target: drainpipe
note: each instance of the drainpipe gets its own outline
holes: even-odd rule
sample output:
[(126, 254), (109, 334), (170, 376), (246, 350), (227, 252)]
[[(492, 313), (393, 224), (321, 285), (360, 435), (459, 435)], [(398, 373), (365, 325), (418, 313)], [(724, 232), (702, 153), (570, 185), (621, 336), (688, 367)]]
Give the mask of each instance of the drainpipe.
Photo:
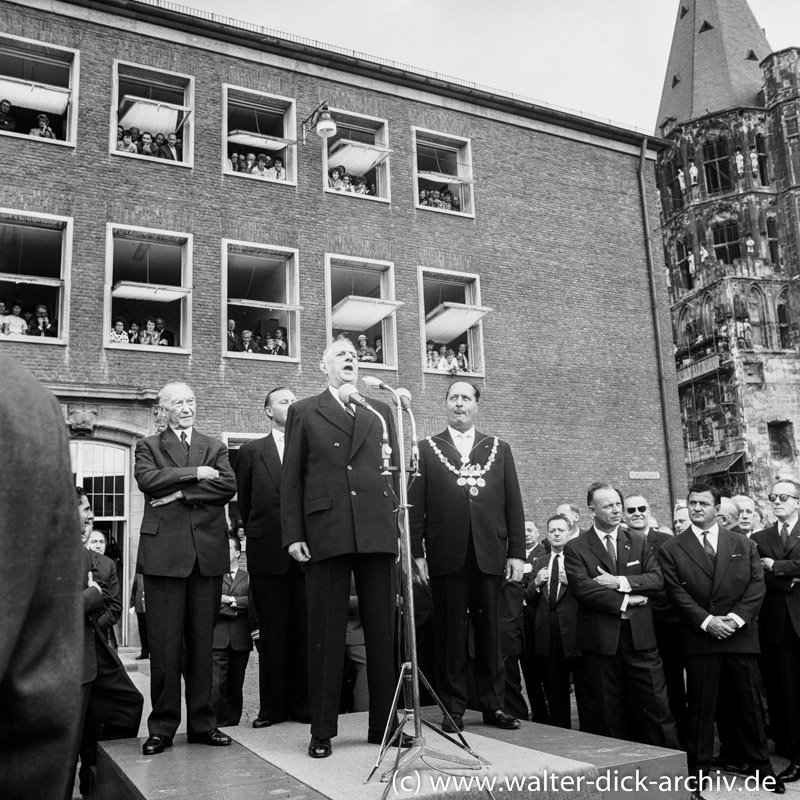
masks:
[(648, 139), (644, 137), (641, 145), (638, 177), (649, 281), (651, 306), (655, 341), (657, 369), (667, 465), (668, 488), (671, 503), (670, 512), (674, 509), (676, 494), (676, 484), (673, 466), (673, 456), (671, 444), (671, 427), (668, 412), (666, 385), (663, 358), (662, 339), (658, 313), (656, 276), (652, 250), (652, 243), (649, 226), (649, 218), (644, 170), (645, 168)]

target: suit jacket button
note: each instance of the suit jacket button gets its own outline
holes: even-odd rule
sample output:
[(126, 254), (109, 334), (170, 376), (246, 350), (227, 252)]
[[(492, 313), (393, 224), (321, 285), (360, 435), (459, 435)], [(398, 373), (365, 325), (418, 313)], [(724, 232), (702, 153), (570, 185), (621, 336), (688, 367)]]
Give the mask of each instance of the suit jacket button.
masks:
[(356, 496), (356, 491), (351, 491), (351, 495), (353, 496)]
[(347, 469), (351, 471), (352, 471), (352, 467), (351, 465), (347, 465)]
[(384, 491), (383, 494), (386, 497), (388, 497), (388, 492), (386, 491)]
[(337, 442), (334, 442), (334, 447), (338, 447), (341, 445)]

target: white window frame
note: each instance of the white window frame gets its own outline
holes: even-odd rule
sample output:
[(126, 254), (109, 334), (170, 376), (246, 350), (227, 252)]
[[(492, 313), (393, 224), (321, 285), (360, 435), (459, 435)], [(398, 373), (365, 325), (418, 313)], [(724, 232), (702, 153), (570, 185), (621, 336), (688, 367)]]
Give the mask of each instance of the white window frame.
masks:
[[(154, 229), (117, 223), (106, 223), (106, 270), (104, 294), (103, 335), (103, 348), (115, 350), (130, 350), (141, 353), (189, 354), (191, 350), (193, 287), (192, 272), (193, 234), (189, 233), (160, 229)], [(114, 231), (125, 231), (152, 237), (160, 236), (183, 240), (182, 249), (182, 273), (180, 290), (176, 290), (183, 294), (180, 325), (180, 347), (161, 347), (145, 346), (132, 343), (113, 343), (109, 341), (113, 318), (112, 305), (114, 286)], [(145, 324), (142, 319), (142, 330)]]
[(350, 127), (369, 130), (375, 133), (375, 144), (368, 148), (382, 153), (385, 158), (374, 168), (381, 169), (382, 179), (385, 183), (386, 196), (358, 194), (354, 192), (345, 192), (334, 189), (328, 185), (329, 175), (329, 170), (337, 166), (335, 157), (329, 160), (329, 146), (326, 140), (323, 146), (322, 171), (323, 188), (326, 193), (339, 196), (370, 200), (390, 204), (391, 200), (390, 160), (392, 152), (389, 147), (388, 120), (361, 114), (337, 108), (329, 108), (330, 112), (336, 124), (347, 122)]
[[(380, 320), (382, 327), (382, 339), (383, 351), (390, 354), (391, 363), (387, 363), (385, 354), (383, 363), (359, 362), (359, 369), (398, 371), (397, 327), (396, 316), (397, 310), (405, 304), (395, 300), (394, 262), (333, 253), (325, 253), (325, 288), (327, 341), (333, 341), (333, 335), (332, 269), (336, 267), (351, 268), (374, 272), (380, 274), (381, 290), (381, 300), (396, 307)], [(358, 349), (357, 337), (353, 344)], [(354, 330), (353, 333), (356, 338), (359, 332)]]
[[(21, 339), (8, 339), (9, 342), (32, 344), (67, 345), (69, 338), (69, 299), (71, 288), (71, 273), (73, 242), (73, 219), (68, 217), (4, 208), (0, 208), (0, 222), (33, 222), (40, 220), (45, 224), (38, 226), (32, 223), (31, 227), (41, 227), (54, 228), (60, 225), (62, 232), (61, 277), (59, 281), (60, 292), (59, 307), (53, 311), (58, 325), (58, 337), (46, 337), (32, 336)], [(24, 282), (52, 286), (56, 285), (53, 279), (42, 278), (38, 281), (34, 280), (35, 276), (31, 276)], [(16, 275), (15, 273), (0, 272), (0, 278), (10, 283)], [(15, 298), (7, 297), (7, 301), (10, 302)], [(0, 341), (4, 341), (7, 337), (1, 336)]]
[[(428, 129), (412, 126), (413, 179), (414, 201), (415, 207), (421, 210), (452, 215), (459, 217), (475, 218), (475, 200), (471, 145), (470, 139)], [(438, 147), (453, 150), (458, 154), (457, 159), (459, 173), (456, 177), (466, 186), (464, 191), (469, 193), (471, 207), (469, 211), (462, 210), (458, 211), (421, 205), (419, 201), (420, 185), (419, 187), (418, 148), (420, 144)]]
[[(482, 322), (485, 315), (493, 310), (482, 306), (481, 299), (480, 278), (478, 274), (453, 271), (422, 266), (418, 266), (418, 282), (421, 346), (420, 354), (423, 373), (451, 376), (447, 373), (427, 367), (426, 344), (428, 339), (424, 287), (425, 278), (438, 279), (465, 285), (465, 306), (484, 310), (483, 317), (466, 330), (471, 371), (459, 374), (480, 377), (485, 376), (486, 368), (484, 352)], [(480, 369), (474, 369), (476, 351), (480, 356)]]
[[(10, 48), (14, 48), (14, 42), (36, 49), (40, 48), (44, 51), (59, 51), (71, 57), (69, 88), (69, 97), (66, 110), (67, 121), (66, 126), (67, 136), (63, 139), (49, 139), (30, 135), (26, 132), (14, 131), (6, 131), (0, 132), (4, 136), (19, 138), (40, 143), (70, 147), (76, 147), (78, 110), (79, 106), (80, 66), (80, 54), (79, 50), (6, 33), (0, 33), (0, 46), (8, 39)], [(47, 87), (34, 81), (20, 79), (4, 78), (0, 78), (11, 83), (22, 83), (37, 86)], [(44, 52), (40, 55), (50, 61), (61, 60), (49, 57)], [(5, 91), (0, 86), (0, 99), (5, 99)], [(12, 100), (11, 116), (14, 116), (14, 104)], [(59, 90), (63, 87), (52, 87)]]
[[(231, 239), (222, 239), (221, 311), (220, 330), (221, 351), (223, 358), (227, 358), (263, 361), (272, 361), (278, 363), (299, 363), (301, 358), (300, 347), (301, 342), (300, 317), (303, 308), (299, 303), (299, 249)], [(229, 298), (228, 293), (228, 259), (230, 246), (246, 247), (261, 250), (267, 255), (286, 255), (286, 293), (287, 303), (269, 303), (265, 307), (262, 301), (241, 302), (242, 306), (260, 307), (283, 310), (289, 315), (290, 322), (287, 326), (287, 338), (295, 354), (284, 356), (228, 351), (225, 333), (227, 326)]]
[[(158, 68), (143, 64), (115, 59), (113, 63), (113, 74), (112, 97), (110, 111), (109, 152), (113, 155), (152, 162), (156, 162), (178, 167), (193, 168), (194, 143), (195, 81), (193, 76)], [(168, 75), (186, 82), (184, 88), (184, 106), (167, 103), (153, 103), (157, 105), (171, 106), (188, 111), (179, 132), (188, 129), (188, 137), (181, 135), (183, 161), (175, 161), (148, 155), (117, 150), (117, 129), (119, 122), (119, 108), (121, 99), (119, 95), (120, 67), (127, 68), (153, 74), (154, 78), (158, 75)], [(171, 83), (164, 81), (162, 83), (177, 87), (179, 82)]]
[[(232, 84), (223, 84), (222, 132), (222, 173), (227, 175), (280, 185), (296, 187), (298, 170), (297, 145), (297, 128), (296, 99), (250, 89)], [(230, 171), (227, 167), (229, 142), (228, 115), (229, 94), (230, 90), (254, 96), (254, 101), (263, 99), (263, 108), (271, 110), (283, 110), (284, 120), (284, 137), (264, 136), (265, 140), (280, 141), (285, 143), (286, 155), (284, 166), (287, 176), (286, 180), (263, 177), (244, 173)]]

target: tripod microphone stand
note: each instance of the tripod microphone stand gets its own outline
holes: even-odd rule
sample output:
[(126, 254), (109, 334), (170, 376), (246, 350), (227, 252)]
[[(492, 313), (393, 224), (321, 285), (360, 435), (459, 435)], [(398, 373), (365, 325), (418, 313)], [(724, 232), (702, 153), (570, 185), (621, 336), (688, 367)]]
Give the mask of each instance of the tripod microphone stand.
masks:
[[(463, 768), (478, 769), (490, 763), (473, 751), (461, 733), (457, 731), (455, 739), (420, 716), (420, 680), (446, 718), (453, 722), (448, 712), (418, 666), (414, 603), (408, 496), (409, 479), (413, 480), (419, 474), (416, 424), (411, 407), (411, 395), (405, 388), (396, 390), (374, 377), (368, 376), (362, 380), (367, 386), (388, 391), (393, 395), (397, 411), (400, 534), (403, 578), (401, 611), (404, 629), (404, 659), (379, 755), (365, 783), (369, 781), (378, 769), (388, 748), (397, 740), (402, 738), (405, 725), (410, 722), (414, 727), (412, 748), (403, 751), (398, 747), (393, 766), (381, 776), (381, 781), (388, 782), (383, 794), (384, 800), (397, 778), (411, 771), (418, 762), (430, 757), (456, 764)], [(422, 724), (467, 753), (470, 757), (442, 753), (429, 747), (423, 735)], [(412, 426), (412, 463), (407, 473), (405, 466), (404, 412), (409, 415)], [(398, 712), (401, 716), (399, 724), (395, 725)], [(401, 692), (403, 707), (401, 711)]]

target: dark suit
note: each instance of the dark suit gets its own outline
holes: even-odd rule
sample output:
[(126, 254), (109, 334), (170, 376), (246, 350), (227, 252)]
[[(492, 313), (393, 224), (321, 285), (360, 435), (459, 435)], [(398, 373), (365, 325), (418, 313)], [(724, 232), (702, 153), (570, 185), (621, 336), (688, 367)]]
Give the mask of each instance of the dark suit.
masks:
[[(523, 616), (524, 650), (521, 661), (522, 670), (531, 711), (531, 721), (547, 724), (548, 720), (548, 707), (543, 687), (543, 680), (539, 669), (540, 665), (535, 652), (535, 619), (536, 609), (526, 598)], [(523, 573), (522, 584), (526, 592), (534, 576), (533, 565), (537, 558), (550, 552), (550, 542), (546, 539), (542, 542), (536, 544), (526, 556), (525, 562), (531, 569)]]
[(227, 351), (240, 352), (242, 351), (241, 337), (237, 333), (228, 331), (226, 335)]
[(62, 409), (55, 397), (10, 357), (0, 353), (0, 373), (4, 384), (0, 393), (0, 426), (3, 456), (0, 460), (0, 637), (0, 684), (3, 688), (0, 703), (0, 796), (9, 800), (48, 800), (61, 797), (73, 785), (81, 709), (80, 692), (84, 668), (82, 638), (85, 620), (80, 588), (87, 577), (78, 533), (80, 529)]
[[(773, 773), (767, 754), (759, 694), (757, 655), (759, 651), (758, 631), (755, 623), (765, 592), (763, 573), (756, 546), (744, 536), (719, 528), (715, 565), (711, 561), (691, 527), (660, 547), (660, 557), (668, 595), (681, 620), (680, 637), (687, 675), (688, 722), (687, 748), (690, 772), (710, 771), (714, 740), (714, 721), (721, 680), (731, 689), (726, 701), (735, 704), (736, 710), (730, 719), (738, 724), (738, 737), (743, 757), (764, 776)], [(724, 616), (730, 613), (738, 615), (746, 624), (727, 639), (720, 640), (700, 628), (709, 615)]]
[[(372, 413), (360, 407), (352, 419), (327, 388), (321, 394), (293, 403), (288, 413), (281, 487), (281, 520), (284, 547), (299, 541), (306, 542), (312, 555), (306, 573), (308, 610), (309, 690), (312, 735), (326, 739), (336, 735), (345, 653), (345, 643), (352, 571), (355, 578), (365, 636), (370, 703), (369, 735), (381, 737), (391, 710), (394, 688), (394, 617), (396, 590), (395, 562), (398, 534), (392, 481), (380, 474), (382, 427)], [(394, 453), (397, 445), (392, 414), (384, 402), (370, 401), (388, 423)]]
[(277, 722), (291, 717), (301, 719), (308, 717), (307, 619), (304, 572), (283, 548), (280, 513), (281, 509), (280, 487), (282, 466), (274, 438), (271, 434), (266, 437), (246, 443), (240, 448), (237, 463), (238, 507), (246, 530), (248, 567), (251, 588), (259, 623), (259, 718)]
[(182, 150), (181, 146), (176, 144), (175, 149), (175, 154), (173, 154), (172, 150), (166, 142), (158, 148), (158, 152), (157, 154), (159, 158), (176, 161), (182, 161)]
[(235, 607), (225, 603), (220, 605), (219, 617), (214, 631), (212, 705), (215, 711), (218, 726), (237, 726), (241, 718), (243, 703), (243, 684), (252, 644), (250, 625), (248, 617), (249, 597), (249, 580), (247, 571), (239, 567), (233, 579), (226, 572), (222, 581), (222, 595), (232, 595), (236, 601)]
[[(221, 593), (222, 575), (229, 567), (225, 505), (236, 491), (235, 477), (228, 461), (227, 448), (219, 441), (193, 430), (188, 454), (183, 448), (176, 434), (169, 427), (161, 433), (138, 441), (135, 454), (135, 477), (140, 490), (146, 495), (136, 569), (143, 575), (148, 614), (148, 634), (151, 656), (151, 697), (153, 709), (148, 720), (149, 733), (172, 737), (180, 722), (182, 644), (186, 646), (186, 700), (189, 731), (200, 733), (215, 728), (215, 716), (210, 704), (212, 680), (212, 642)], [(166, 496), (179, 489), (183, 491), (184, 498), (155, 508), (149, 503), (152, 499)], [(197, 480), (198, 466), (214, 466), (220, 473), (218, 478)]]
[[(669, 711), (662, 663), (657, 649), (650, 604), (630, 607), (624, 612), (628, 619), (620, 612), (625, 593), (601, 585), (594, 580), (603, 571), (628, 578), (632, 594), (653, 596), (663, 588), (661, 573), (643, 534), (617, 529), (616, 569), (594, 526), (579, 536), (568, 541), (565, 547), (565, 565), (570, 589), (578, 603), (577, 622), (577, 644), (582, 652), (586, 679), (592, 690), (586, 721), (588, 732), (625, 739), (639, 733), (646, 742), (657, 746), (678, 747), (678, 741), (673, 719)], [(638, 714), (635, 732), (630, 713), (626, 713), (626, 704)]]
[(175, 343), (174, 335), (172, 331), (165, 329), (160, 330), (162, 331), (157, 331), (158, 336), (160, 340), (164, 340), (168, 344), (160, 346), (168, 346), (172, 347)]
[(548, 705), (548, 722), (552, 725), (565, 728), (571, 728), (570, 674), (574, 679), (579, 710), (585, 706), (581, 668), (581, 652), (577, 645), (577, 633), (576, 622), (578, 605), (567, 585), (559, 584), (555, 604), (551, 603), (549, 581), (540, 587), (535, 586), (535, 578), (539, 571), (550, 567), (551, 554), (535, 558), (527, 591), (527, 602), (534, 615), (535, 655), (539, 663), (539, 673), (543, 679)]
[(468, 700), (465, 644), (468, 610), (475, 629), (475, 668), (478, 693), (482, 709), (487, 713), (503, 707), (505, 678), (500, 643), (498, 604), (502, 578), (507, 558), (525, 559), (524, 510), (511, 448), (504, 442), (476, 431), (470, 462), (484, 469), (494, 454), (490, 468), (482, 475), (486, 485), (473, 496), (468, 485), (458, 486), (458, 476), (448, 468), (461, 469), (461, 458), (448, 429), (434, 438), (447, 464), (443, 463), (427, 439), (420, 444), (420, 475), (410, 487), (409, 494), (412, 556), (417, 559), (426, 556), (430, 578), (437, 643), (436, 654), (437, 674), (436, 683), (444, 706), (451, 713), (463, 714)]
[(759, 628), (762, 653), (762, 673), (766, 692), (773, 740), (780, 744), (781, 733), (788, 742), (792, 764), (800, 765), (800, 644), (800, 590), (793, 580), (800, 577), (800, 522), (795, 521), (785, 547), (781, 541), (779, 533), (782, 522), (752, 534), (752, 540), (756, 543), (760, 557), (774, 559), (772, 570), (764, 573), (766, 593), (759, 617)]

